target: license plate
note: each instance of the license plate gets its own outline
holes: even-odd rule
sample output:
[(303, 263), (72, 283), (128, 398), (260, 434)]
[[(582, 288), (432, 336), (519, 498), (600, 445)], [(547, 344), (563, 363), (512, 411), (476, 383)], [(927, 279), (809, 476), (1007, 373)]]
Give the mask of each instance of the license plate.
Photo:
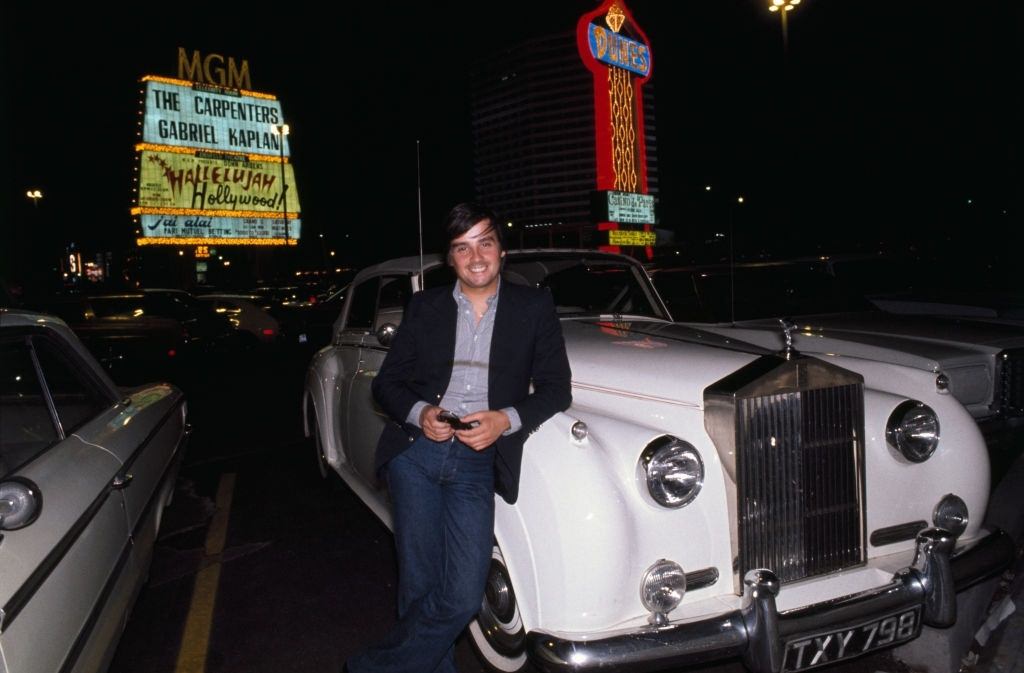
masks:
[(920, 630), (920, 608), (916, 607), (906, 611), (890, 615), (855, 626), (789, 640), (786, 644), (786, 653), (783, 665), (783, 673), (792, 673), (809, 669), (847, 659), (875, 650), (911, 640), (917, 636)]

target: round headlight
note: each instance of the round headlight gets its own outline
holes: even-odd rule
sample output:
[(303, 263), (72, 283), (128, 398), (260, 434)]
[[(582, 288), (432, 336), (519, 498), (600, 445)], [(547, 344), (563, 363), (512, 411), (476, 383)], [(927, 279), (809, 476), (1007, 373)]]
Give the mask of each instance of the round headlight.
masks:
[(898, 405), (888, 419), (886, 433), (888, 443), (907, 459), (913, 462), (923, 462), (933, 455), (939, 441), (940, 431), (938, 418), (933, 410), (923, 403), (910, 400)]
[(700, 491), (704, 477), (704, 467), (698, 451), (688, 443), (673, 437), (665, 436), (651, 443), (640, 456), (640, 465), (651, 497), (660, 505), (671, 508), (681, 507), (692, 501)]
[(665, 559), (661, 559), (648, 568), (643, 575), (640, 587), (640, 594), (643, 605), (652, 612), (664, 615), (676, 608), (681, 601), (686, 591), (686, 577), (684, 571), (677, 563)]
[(965, 530), (969, 521), (967, 505), (961, 498), (953, 494), (948, 494), (940, 500), (933, 513), (933, 525), (946, 531), (958, 538)]

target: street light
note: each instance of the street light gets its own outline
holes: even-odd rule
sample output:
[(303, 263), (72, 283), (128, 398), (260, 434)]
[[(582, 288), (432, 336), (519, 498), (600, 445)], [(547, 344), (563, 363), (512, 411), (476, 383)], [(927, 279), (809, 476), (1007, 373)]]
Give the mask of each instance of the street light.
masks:
[(38, 188), (33, 190), (28, 190), (25, 195), (34, 202), (34, 207), (38, 208), (38, 202), (43, 196), (42, 192)]
[(281, 136), (279, 144), (280, 150), (280, 155), (282, 194), (282, 205), (284, 221), (284, 242), (286, 251), (289, 244), (289, 228), (287, 218), (287, 210), (285, 166), (285, 156), (284, 151), (285, 139), (289, 134), (289, 125), (283, 123), (279, 125), (275, 124), (271, 126), (271, 132), (275, 135)]
[(768, 11), (779, 13), (781, 20), (784, 52), (788, 52), (788, 37), (787, 14), (800, 4), (801, 0), (771, 0), (771, 4)]

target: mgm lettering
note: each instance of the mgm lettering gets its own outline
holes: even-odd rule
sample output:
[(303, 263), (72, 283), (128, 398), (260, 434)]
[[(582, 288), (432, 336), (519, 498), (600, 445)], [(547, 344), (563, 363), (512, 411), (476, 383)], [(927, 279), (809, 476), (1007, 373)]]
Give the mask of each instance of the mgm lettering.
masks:
[(196, 82), (200, 82), (217, 86), (239, 89), (248, 89), (252, 88), (247, 60), (242, 59), (240, 67), (232, 57), (228, 57), (226, 68), (224, 56), (215, 53), (207, 54), (205, 58), (201, 58), (198, 50), (193, 51), (190, 58), (184, 48), (178, 47), (178, 78)]

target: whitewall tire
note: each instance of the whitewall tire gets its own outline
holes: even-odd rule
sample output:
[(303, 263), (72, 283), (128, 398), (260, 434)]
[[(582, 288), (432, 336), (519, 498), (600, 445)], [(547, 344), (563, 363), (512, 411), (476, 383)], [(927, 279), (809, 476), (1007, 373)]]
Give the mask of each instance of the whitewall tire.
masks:
[(505, 673), (519, 673), (527, 668), (525, 629), (522, 623), (514, 591), (500, 550), (496, 544), (493, 549), (481, 610), (469, 626), (471, 642), (485, 665), (489, 670)]

